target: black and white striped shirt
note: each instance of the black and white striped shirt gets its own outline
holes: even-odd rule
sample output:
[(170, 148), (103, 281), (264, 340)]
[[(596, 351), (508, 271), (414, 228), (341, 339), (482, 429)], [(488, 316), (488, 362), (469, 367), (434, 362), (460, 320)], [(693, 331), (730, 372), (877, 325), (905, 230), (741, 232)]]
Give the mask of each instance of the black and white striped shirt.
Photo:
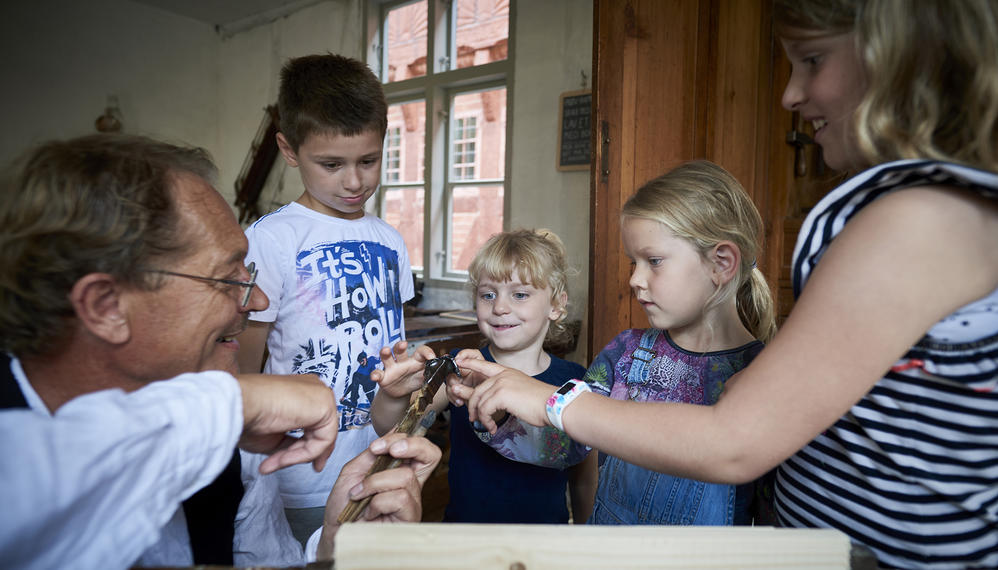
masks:
[[(785, 526), (834, 527), (875, 551), (881, 565), (909, 568), (937, 568), (998, 567), (998, 290), (939, 321), (848, 413), (779, 468), (776, 497), (779, 520)], [(998, 174), (938, 161), (909, 160), (886, 163), (856, 176), (826, 196), (806, 218), (793, 255), (793, 291), (797, 297), (826, 248), (856, 212), (886, 193), (915, 186), (950, 186), (971, 189), (998, 200)]]

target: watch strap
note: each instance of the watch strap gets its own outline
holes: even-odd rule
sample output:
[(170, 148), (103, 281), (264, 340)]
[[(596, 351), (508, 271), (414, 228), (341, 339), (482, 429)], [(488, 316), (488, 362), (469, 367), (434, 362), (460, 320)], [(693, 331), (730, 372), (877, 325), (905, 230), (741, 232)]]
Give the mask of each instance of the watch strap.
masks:
[(587, 383), (581, 380), (574, 379), (566, 382), (549, 397), (546, 404), (546, 410), (547, 416), (552, 425), (560, 430), (564, 431), (562, 420), (562, 415), (565, 408), (576, 398), (583, 392), (592, 392)]

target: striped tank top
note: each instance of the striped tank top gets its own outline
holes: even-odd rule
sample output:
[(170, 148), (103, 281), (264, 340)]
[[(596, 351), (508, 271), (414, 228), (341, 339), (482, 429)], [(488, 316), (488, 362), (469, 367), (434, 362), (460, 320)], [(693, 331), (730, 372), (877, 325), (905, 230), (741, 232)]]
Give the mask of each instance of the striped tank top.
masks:
[[(998, 568), (998, 289), (938, 322), (847, 414), (778, 468), (775, 509), (783, 526), (836, 528), (873, 550), (882, 566), (907, 568)], [(947, 186), (967, 188), (998, 200), (998, 174), (939, 161), (909, 160), (887, 163), (861, 173), (830, 193), (815, 207), (804, 222), (794, 252), (792, 272), (794, 295), (798, 296), (825, 249), (855, 213), (886, 193), (914, 186)]]

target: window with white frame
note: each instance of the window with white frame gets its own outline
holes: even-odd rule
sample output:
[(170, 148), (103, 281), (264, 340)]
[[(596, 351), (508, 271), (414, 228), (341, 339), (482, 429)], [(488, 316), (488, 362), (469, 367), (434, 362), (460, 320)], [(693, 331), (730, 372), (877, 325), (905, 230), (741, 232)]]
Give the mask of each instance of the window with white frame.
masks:
[(383, 180), (387, 183), (398, 182), (400, 179), (402, 159), (401, 156), (402, 151), (401, 140), (401, 128), (398, 126), (392, 126), (387, 129), (384, 145), (383, 171)]
[(512, 75), (512, 61), (508, 50), (514, 0), (368, 0), (368, 63), (380, 76), (390, 106), (381, 187), (377, 203), (378, 214), (399, 230), (405, 239), (413, 268), (428, 281), (464, 281), (471, 259), (487, 238), (503, 229), (507, 173), (507, 81)]
[(477, 115), (471, 115), (456, 118), (454, 123), (451, 154), (452, 160), (452, 175), (455, 180), (466, 180), (475, 178), (477, 128)]

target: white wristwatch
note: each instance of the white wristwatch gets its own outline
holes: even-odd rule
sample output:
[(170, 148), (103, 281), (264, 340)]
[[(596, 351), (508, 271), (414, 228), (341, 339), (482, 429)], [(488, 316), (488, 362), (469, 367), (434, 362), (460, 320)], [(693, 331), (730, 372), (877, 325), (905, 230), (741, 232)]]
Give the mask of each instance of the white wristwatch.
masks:
[(568, 381), (553, 393), (547, 401), (546, 406), (546, 410), (547, 416), (552, 425), (560, 430), (564, 431), (562, 420), (562, 415), (565, 408), (569, 404), (583, 392), (592, 392), (587, 383), (581, 380), (572, 379)]

